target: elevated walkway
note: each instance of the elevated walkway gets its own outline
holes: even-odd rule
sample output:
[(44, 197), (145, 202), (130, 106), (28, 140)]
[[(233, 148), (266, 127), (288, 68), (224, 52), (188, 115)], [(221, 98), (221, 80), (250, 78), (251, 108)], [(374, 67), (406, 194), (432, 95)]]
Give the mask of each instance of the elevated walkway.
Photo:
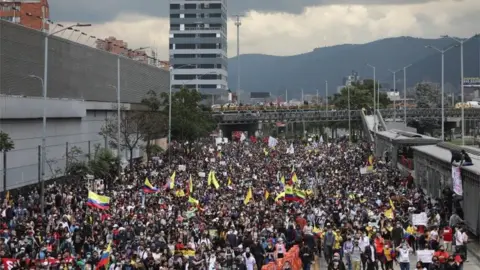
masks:
[(371, 143), (374, 142), (374, 138), (373, 133), (375, 132), (374, 129), (375, 128), (374, 125), (373, 116), (367, 115), (366, 116), (364, 111), (361, 111), (361, 117), (363, 129), (364, 129), (365, 139)]

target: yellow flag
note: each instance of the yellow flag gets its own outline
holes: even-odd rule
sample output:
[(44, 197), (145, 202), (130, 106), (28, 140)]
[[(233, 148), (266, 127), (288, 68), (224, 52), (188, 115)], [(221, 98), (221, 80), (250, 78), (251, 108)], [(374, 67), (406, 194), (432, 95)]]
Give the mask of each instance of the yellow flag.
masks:
[(219, 188), (219, 184), (216, 177), (215, 172), (212, 171), (211, 181), (211, 185), (212, 183), (217, 190)]
[(395, 210), (395, 207), (393, 202), (390, 198), (389, 201), (389, 203), (392, 209)]
[(248, 191), (244, 200), (244, 203), (245, 205), (249, 203), (249, 202), (252, 198), (253, 196), (251, 186)]
[(394, 218), (394, 214), (392, 209), (389, 209), (384, 212), (385, 217), (389, 218), (387, 219), (392, 219)]
[(184, 191), (182, 190), (184, 189), (181, 189), (176, 191), (176, 196), (179, 197), (184, 197), (185, 195)]
[(292, 180), (293, 184), (294, 183), (298, 182), (298, 179), (296, 173), (293, 173)]
[(210, 171), (208, 176), (208, 180), (207, 185), (210, 186), (212, 182), (213, 171)]
[(229, 177), (228, 179), (227, 186), (231, 186), (232, 184), (231, 178)]
[(174, 171), (170, 178), (170, 184), (169, 188), (172, 189), (174, 189), (175, 184), (176, 172)]
[(269, 197), (270, 194), (267, 189), (265, 192), (265, 199), (266, 201)]
[(191, 174), (190, 173), (189, 184), (189, 193), (193, 193), (193, 182)]
[(199, 201), (190, 196), (189, 195), (188, 202), (196, 205), (200, 204), (199, 203)]
[(266, 148), (263, 149), (265, 156), (268, 156), (269, 153)]
[(280, 181), (281, 181), (282, 184), (285, 185), (285, 178), (286, 177), (282, 176)]
[(285, 192), (281, 192), (283, 193), (278, 194), (275, 199), (275, 201), (277, 201), (282, 198), (285, 197)]

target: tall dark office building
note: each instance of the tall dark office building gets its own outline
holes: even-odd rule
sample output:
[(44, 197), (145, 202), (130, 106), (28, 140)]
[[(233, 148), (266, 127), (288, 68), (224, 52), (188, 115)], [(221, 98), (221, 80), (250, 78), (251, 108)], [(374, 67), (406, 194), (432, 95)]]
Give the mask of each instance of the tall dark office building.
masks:
[(228, 84), (227, 83), (228, 78), (227, 37), (227, 0), (170, 0), (170, 37), (169, 41), (170, 63), (173, 76), (172, 87), (177, 89), (183, 86), (194, 89), (198, 89), (202, 94), (209, 95), (222, 96), (227, 95)]

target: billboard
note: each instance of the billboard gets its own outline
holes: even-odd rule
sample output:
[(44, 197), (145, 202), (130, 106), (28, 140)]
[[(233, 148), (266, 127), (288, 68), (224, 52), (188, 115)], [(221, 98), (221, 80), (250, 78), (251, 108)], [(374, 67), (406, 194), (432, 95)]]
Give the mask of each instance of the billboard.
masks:
[(468, 78), (464, 78), (464, 87), (476, 87), (480, 88), (480, 77), (466, 77)]

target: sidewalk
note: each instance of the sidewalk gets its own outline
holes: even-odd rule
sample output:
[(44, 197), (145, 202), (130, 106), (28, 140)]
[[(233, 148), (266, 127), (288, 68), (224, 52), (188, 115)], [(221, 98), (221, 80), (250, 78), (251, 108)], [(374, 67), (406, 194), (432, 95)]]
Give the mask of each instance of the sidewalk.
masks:
[(475, 257), (479, 262), (480, 260), (480, 242), (476, 239), (472, 240), (474, 241), (468, 243), (467, 245), (468, 255), (471, 256)]

